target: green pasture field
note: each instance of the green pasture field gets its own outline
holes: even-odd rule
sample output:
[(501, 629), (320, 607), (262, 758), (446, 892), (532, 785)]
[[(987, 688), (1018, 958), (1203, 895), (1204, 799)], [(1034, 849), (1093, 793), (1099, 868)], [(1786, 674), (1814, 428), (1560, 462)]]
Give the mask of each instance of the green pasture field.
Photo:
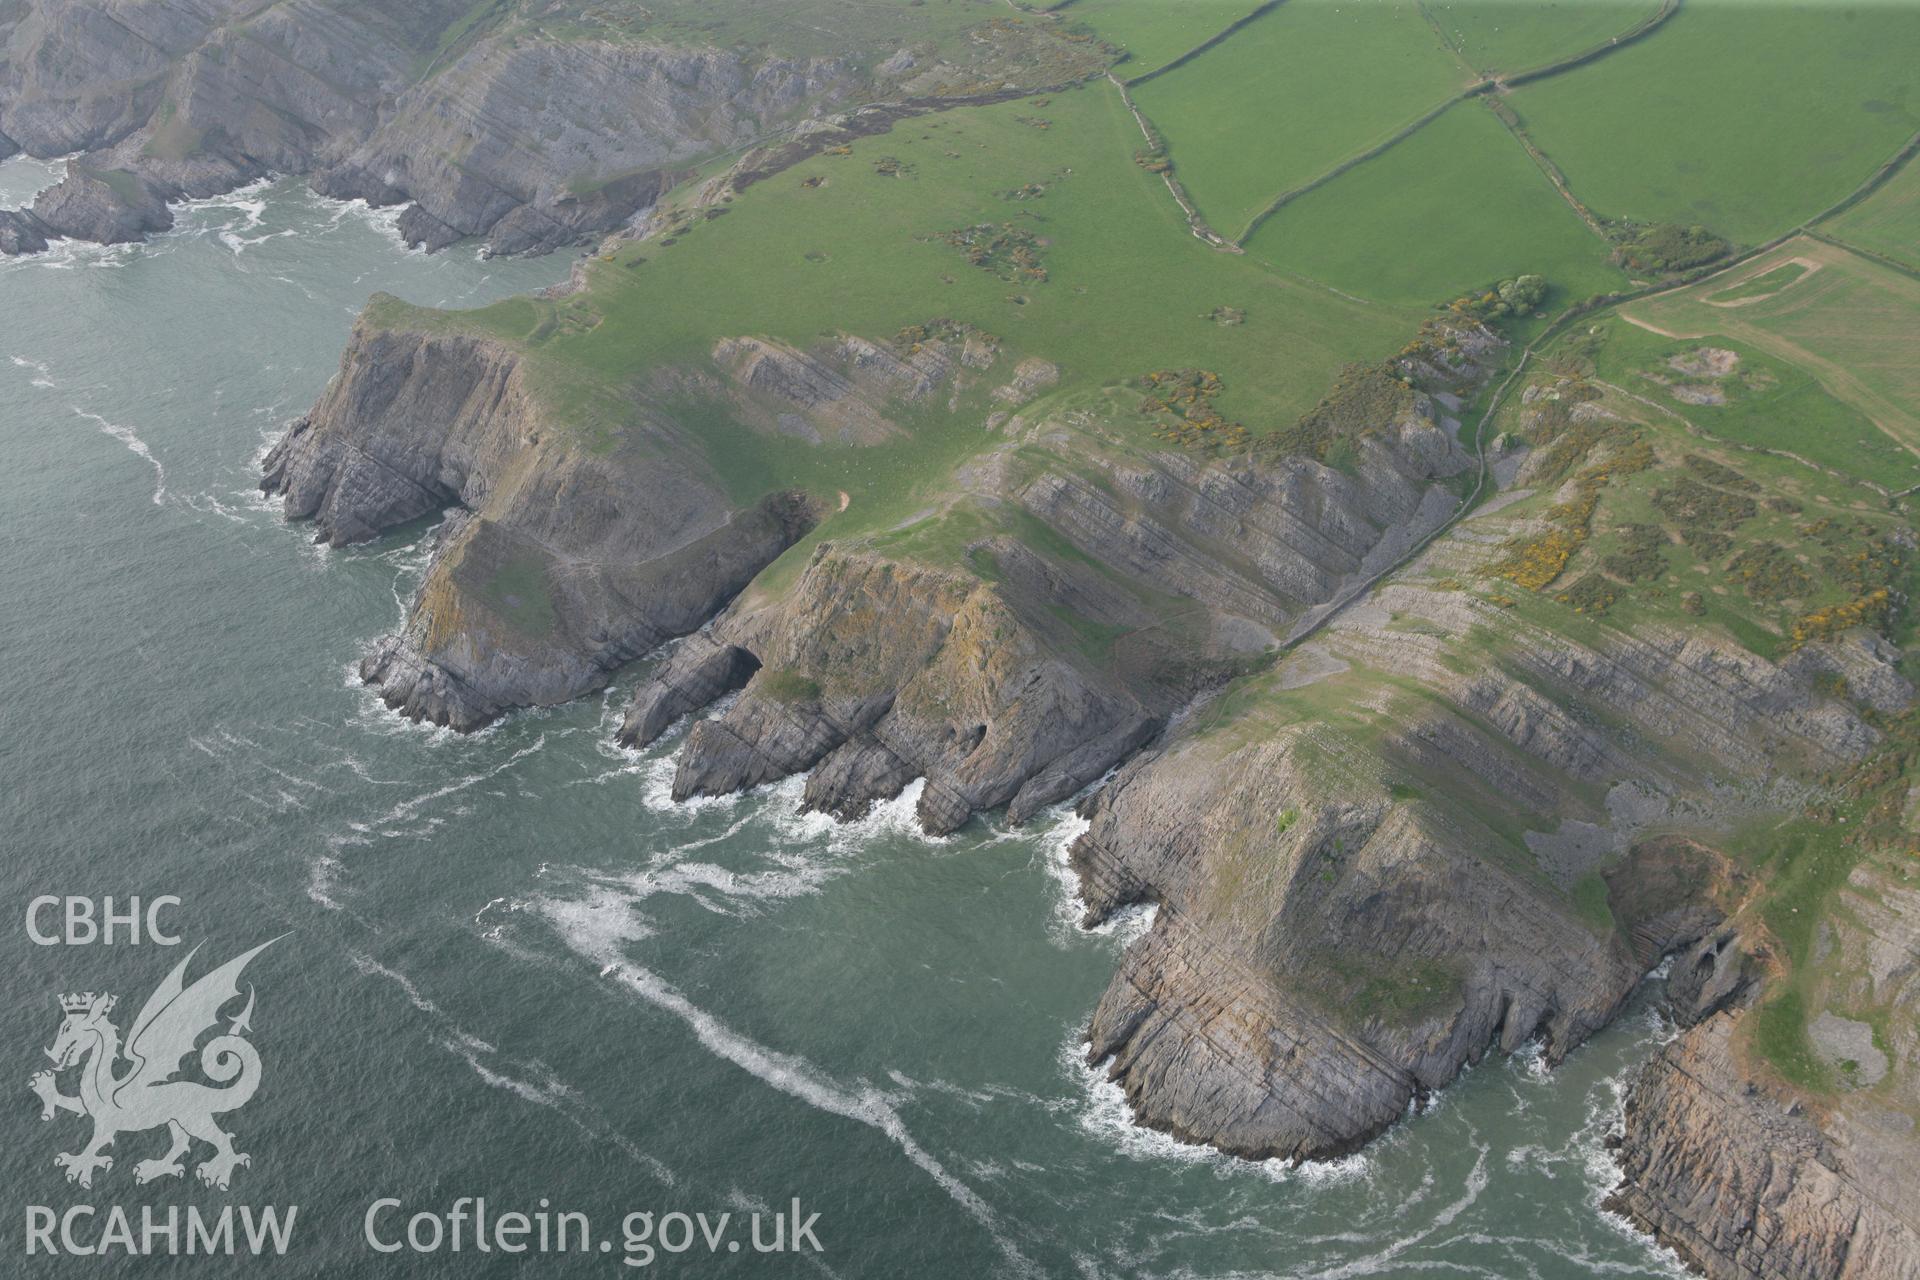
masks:
[[(1625, 313), (1660, 330), (1684, 336), (1719, 335), (1744, 342), (1800, 367), (1819, 381), (1828, 392), (1858, 410), (1910, 456), (1920, 445), (1920, 363), (1913, 358), (1915, 332), (1920, 329), (1920, 279), (1825, 243), (1801, 236), (1770, 252), (1754, 266), (1762, 272), (1792, 260), (1818, 266), (1773, 295), (1733, 305), (1712, 305), (1717, 291), (1725, 287), (1724, 277), (1626, 305)], [(1890, 456), (1873, 479), (1898, 489), (1914, 482), (1891, 483), (1910, 473), (1908, 460)]]
[(1824, 225), (1823, 231), (1849, 243), (1920, 270), (1920, 163), (1910, 161), (1880, 188), (1865, 200)]
[(1570, 301), (1625, 287), (1625, 277), (1610, 262), (1610, 247), (1586, 226), (1492, 113), (1477, 100), (1458, 103), (1408, 139), (1282, 207), (1247, 242), (1249, 252), (1359, 296), (1401, 303), (1435, 305), (1523, 273), (1545, 274), (1554, 290), (1545, 309), (1556, 310)]
[(1258, 0), (1082, 0), (1061, 13), (1071, 30), (1091, 29), (1099, 38), (1127, 52), (1128, 58), (1114, 70), (1123, 78), (1136, 77), (1156, 69), (1208, 40), (1258, 7)]
[(1561, 168), (1577, 194), (1602, 217), (1703, 224), (1738, 243), (1761, 244), (1829, 208), (1863, 182), (1920, 127), (1920, 88), (1913, 76), (1914, 49), (1920, 48), (1920, 5), (1764, 5), (1694, 0), (1645, 39), (1580, 68), (1520, 87), (1509, 98), (1538, 144)]
[[(1712, 435), (1736, 444), (1790, 452), (1820, 466), (1897, 490), (1920, 482), (1920, 459), (1881, 432), (1865, 414), (1831, 395), (1811, 373), (1754, 345), (1716, 334), (1676, 339), (1651, 332), (1611, 316), (1562, 341), (1547, 355), (1550, 361), (1572, 361), (1602, 380), (1650, 400)], [(1707, 346), (1734, 352), (1740, 359), (1731, 376), (1717, 379), (1692, 378), (1674, 369), (1671, 360), (1685, 359)], [(1691, 403), (1674, 393), (1689, 387), (1713, 386), (1727, 399), (1723, 405)]]
[[(1425, 310), (1360, 303), (1280, 274), (1249, 256), (1221, 254), (1193, 238), (1161, 181), (1131, 160), (1138, 132), (1116, 90), (1102, 82), (1069, 93), (911, 119), (840, 154), (822, 154), (750, 187), (717, 218), (695, 217), (690, 231), (627, 245), (588, 266), (586, 291), (562, 300), (516, 299), (468, 314), (420, 311), (389, 301), (372, 313), (377, 324), (485, 332), (526, 350), (528, 382), (561, 424), (603, 451), (638, 444), (636, 398), (650, 398), (704, 441), (713, 470), (744, 500), (788, 484), (855, 499), (835, 530), (911, 513), (960, 460), (1004, 441), (981, 426), (992, 406), (982, 394), (950, 413), (943, 400), (911, 410), (908, 440), (862, 448), (765, 437), (738, 423), (714, 397), (653, 393), (663, 369), (706, 370), (714, 341), (734, 335), (768, 336), (805, 348), (845, 332), (885, 341), (905, 327), (945, 316), (999, 336), (1003, 345), (995, 384), (1027, 353), (1047, 358), (1063, 369), (1056, 396), (1094, 395), (1158, 369), (1196, 365), (1216, 372), (1227, 384), (1218, 408), (1256, 432), (1292, 422), (1322, 397), (1344, 364), (1395, 352), (1417, 328)], [(971, 263), (944, 233), (985, 224), (1031, 234), (1049, 279), (1011, 280)], [(1219, 307), (1244, 311), (1244, 323), (1224, 327), (1209, 317)], [(1038, 198), (1008, 199), (1006, 193), (1031, 185), (1044, 188)]]
[(1488, 74), (1512, 74), (1539, 68), (1584, 52), (1634, 28), (1660, 10), (1660, 0), (1426, 0), (1426, 12), (1471, 65)]
[(1193, 61), (1138, 88), (1134, 100), (1164, 137), (1178, 176), (1204, 217), (1222, 235), (1235, 238), (1274, 198), (1379, 143), (1465, 87), (1474, 77), (1442, 43), (1412, 4), (1398, 0), (1360, 4), (1321, 0), (1290, 0)]

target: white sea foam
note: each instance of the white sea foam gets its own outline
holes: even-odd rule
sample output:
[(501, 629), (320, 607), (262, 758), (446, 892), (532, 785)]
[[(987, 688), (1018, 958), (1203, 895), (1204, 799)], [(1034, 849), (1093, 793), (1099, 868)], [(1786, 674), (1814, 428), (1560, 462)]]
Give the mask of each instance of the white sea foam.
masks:
[(363, 199), (339, 200), (323, 196), (308, 189), (305, 195), (318, 206), (330, 212), (330, 227), (337, 227), (349, 219), (360, 222), (391, 242), (392, 246), (400, 252), (425, 256), (425, 249), (407, 245), (398, 225), (405, 208), (404, 204), (376, 208)]
[(57, 385), (48, 366), (42, 362), (18, 355), (14, 355), (9, 358), (15, 367), (31, 370), (30, 386), (41, 389), (57, 389)]
[(338, 858), (328, 855), (320, 855), (310, 861), (308, 867), (308, 881), (306, 892), (309, 899), (325, 909), (337, 911), (342, 908), (335, 895), (342, 866)]
[(574, 903), (548, 899), (538, 905), (570, 948), (597, 968), (613, 965), (607, 979), (683, 1022), (706, 1049), (776, 1089), (822, 1111), (873, 1127), (884, 1135), (986, 1229), (1008, 1261), (1023, 1275), (1039, 1275), (1038, 1270), (1005, 1232), (993, 1208), (914, 1139), (884, 1093), (869, 1085), (847, 1086), (836, 1083), (803, 1057), (767, 1047), (733, 1030), (718, 1017), (695, 1004), (664, 979), (646, 969), (624, 963), (624, 946), (635, 923), (631, 913), (580, 912)]
[(586, 1101), (581, 1092), (539, 1061), (505, 1061), (495, 1045), (463, 1028), (406, 975), (361, 952), (350, 949), (348, 957), (361, 974), (383, 978), (397, 986), (414, 1008), (431, 1020), (434, 1030), (430, 1037), (436, 1045), (464, 1061), (485, 1084), (507, 1092), (529, 1103), (556, 1111), (587, 1136), (610, 1143), (668, 1187), (677, 1182), (672, 1170), (614, 1129), (603, 1113)]
[(1070, 864), (1069, 852), (1073, 843), (1090, 828), (1091, 822), (1075, 813), (1067, 804), (1054, 808), (1054, 822), (1039, 833), (1038, 857), (1056, 889), (1048, 932), (1056, 945), (1065, 948), (1090, 935), (1113, 939), (1124, 949), (1149, 932), (1159, 910), (1155, 904), (1132, 904), (1110, 913), (1106, 919), (1090, 929), (1081, 926), (1089, 907), (1082, 895), (1079, 877)]
[[(1350, 1280), (1355, 1277), (1390, 1275), (1406, 1271), (1424, 1269), (1419, 1262), (1401, 1258), (1407, 1251), (1425, 1242), (1437, 1232), (1449, 1227), (1477, 1201), (1489, 1183), (1488, 1160), (1489, 1148), (1481, 1144), (1477, 1149), (1476, 1160), (1457, 1198), (1445, 1205), (1418, 1229), (1391, 1240), (1367, 1255), (1330, 1268), (1315, 1266), (1312, 1270), (1298, 1269), (1283, 1274), (1298, 1280)], [(1453, 1262), (1440, 1265), (1457, 1273), (1461, 1267)]]
[(1277, 1182), (1300, 1182), (1317, 1185), (1350, 1182), (1370, 1175), (1373, 1157), (1364, 1152), (1329, 1161), (1315, 1161), (1294, 1165), (1282, 1159), (1251, 1161), (1228, 1155), (1208, 1146), (1188, 1142), (1137, 1124), (1120, 1084), (1107, 1078), (1108, 1059), (1090, 1063), (1086, 1059), (1090, 1044), (1075, 1033), (1064, 1042), (1058, 1058), (1063, 1072), (1079, 1093), (1076, 1119), (1080, 1128), (1091, 1137), (1131, 1158), (1143, 1161), (1168, 1161), (1209, 1166), (1222, 1175), (1253, 1175)]
[(106, 418), (76, 405), (69, 406), (76, 415), (94, 423), (101, 432), (119, 441), (130, 451), (151, 465), (156, 475), (156, 486), (152, 496), (153, 503), (157, 505), (164, 503), (166, 488), (166, 473), (164, 467), (134, 429), (112, 422)]

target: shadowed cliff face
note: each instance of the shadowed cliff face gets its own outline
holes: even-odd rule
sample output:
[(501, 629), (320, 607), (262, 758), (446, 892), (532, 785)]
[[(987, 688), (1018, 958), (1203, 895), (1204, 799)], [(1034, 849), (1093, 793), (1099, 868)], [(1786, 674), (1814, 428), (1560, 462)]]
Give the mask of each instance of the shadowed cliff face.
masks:
[[(1628, 1094), (1622, 1130), (1613, 1142), (1624, 1179), (1607, 1204), (1670, 1244), (1690, 1266), (1715, 1280), (1767, 1278), (1862, 1280), (1920, 1274), (1920, 1157), (1912, 1139), (1920, 1095), (1911, 1066), (1920, 1035), (1920, 900), (1906, 838), (1889, 847), (1870, 848), (1838, 889), (1838, 902), (1820, 926), (1809, 972), (1790, 974), (1780, 962), (1793, 948), (1772, 934), (1761, 912), (1715, 932), (1673, 960), (1673, 1014), (1684, 1030), (1643, 1067)], [(1812, 1099), (1757, 1060), (1756, 1045), (1788, 981), (1822, 1008), (1807, 1024), (1809, 1056), (1836, 1077), (1835, 1087)], [(1900, 748), (1895, 742), (1854, 773), (1893, 793), (1895, 822), (1910, 829), (1912, 802), (1904, 779), (1877, 766)]]
[(1722, 1012), (1674, 1039), (1645, 1067), (1629, 1098), (1618, 1153), (1627, 1182), (1607, 1203), (1668, 1243), (1693, 1269), (1715, 1280), (1866, 1280), (1915, 1274), (1920, 1267), (1920, 1230), (1915, 1230), (1910, 1135), (1875, 1130), (1872, 1116), (1828, 1115), (1816, 1122), (1790, 1095), (1757, 1086), (1739, 1063), (1734, 1042), (1742, 1015)]
[[(1003, 444), (960, 468), (953, 508), (927, 512), (900, 532), (820, 545), (789, 584), (751, 592), (663, 663), (629, 710), (624, 739), (649, 743), (673, 721), (744, 685), (746, 694), (722, 716), (694, 727), (674, 785), (677, 796), (726, 793), (811, 769), (808, 804), (850, 818), (923, 776), (922, 825), (950, 832), (976, 811), (1007, 807), (1015, 822), (1076, 792), (1142, 745), (1199, 690), (1244, 668), (1309, 610), (1352, 586), (1456, 505), (1439, 482), (1469, 466), (1436, 402), (1407, 391), (1363, 435), (1349, 473), (1300, 458), (1215, 462), (1177, 453), (1115, 453), (1097, 421), (1029, 424), (1001, 410)], [(604, 451), (550, 425), (507, 343), (386, 330), (365, 322), (326, 396), (270, 453), (262, 486), (333, 546), (357, 541), (451, 505), (461, 512), (441, 530), (430, 573), (404, 630), (369, 655), (361, 673), (409, 715), (470, 729), (510, 706), (546, 705), (597, 686), (618, 666), (709, 621), (813, 522), (809, 501), (777, 491), (741, 508), (707, 475), (695, 438), (663, 411), (634, 403), (635, 426)], [(973, 338), (931, 339), (904, 351), (846, 336), (810, 353), (743, 338), (717, 343), (707, 364), (655, 378), (674, 397), (693, 394), (762, 430), (855, 449), (899, 436), (894, 419), (970, 395), (1017, 407), (1058, 379), (1045, 361), (1005, 358)], [(1451, 376), (1471, 383), (1482, 366), (1467, 364)], [(930, 559), (911, 545), (945, 546)]]
[[(601, 441), (554, 427), (513, 343), (385, 328), (365, 320), (328, 394), (271, 452), (263, 485), (336, 546), (451, 507), (406, 626), (367, 656), (361, 674), (407, 715), (469, 729), (510, 707), (550, 704), (602, 685), (623, 664), (681, 635), (634, 696), (620, 738), (641, 745), (734, 692), (740, 696), (690, 729), (673, 785), (676, 797), (725, 793), (806, 772), (806, 805), (849, 818), (924, 777), (919, 819), (935, 833), (1002, 806), (1015, 822), (1118, 771), (1082, 805), (1090, 826), (1071, 851), (1091, 923), (1136, 902), (1159, 909), (1093, 1013), (1088, 1040), (1145, 1124), (1246, 1157), (1321, 1158), (1358, 1148), (1483, 1055), (1537, 1041), (1554, 1064), (1615, 1015), (1646, 972), (1676, 952), (1675, 1006), (1703, 1024), (1643, 1082), (1629, 1117), (1623, 1208), (1726, 1274), (1848, 1275), (1847, 1256), (1905, 1258), (1897, 1231), (1872, 1224), (1873, 1180), (1812, 1173), (1831, 1146), (1792, 1146), (1796, 1180), (1778, 1202), (1827, 1242), (1791, 1255), (1724, 1245), (1755, 1201), (1729, 1190), (1702, 1198), (1698, 1170), (1766, 1159), (1751, 1125), (1717, 1117), (1738, 1091), (1684, 1087), (1661, 1074), (1769, 981), (1768, 945), (1746, 933), (1755, 871), (1718, 850), (1729, 832), (1806, 802), (1822, 778), (1871, 757), (1912, 695), (1883, 639), (1853, 631), (1760, 657), (1720, 630), (1661, 623), (1620, 628), (1461, 585), (1486, 579), (1574, 508), (1559, 446), (1508, 449), (1496, 463), (1511, 496), (1457, 526), (1354, 603), (1353, 595), (1456, 507), (1445, 482), (1469, 466), (1442, 398), (1410, 387), (1357, 436), (1346, 468), (1261, 452), (1225, 458), (1129, 448), (1097, 414), (1036, 408), (1052, 368), (952, 337), (899, 348), (842, 334), (805, 350), (746, 337), (717, 341), (704, 361), (655, 372), (630, 404), (630, 428)], [(997, 404), (979, 452), (952, 471), (948, 499), (892, 527), (794, 548), (831, 501), (777, 491), (743, 504), (710, 475), (700, 433), (660, 405), (715, 407), (755, 433), (858, 454), (896, 440), (928, 405)], [(1692, 441), (1593, 432), (1582, 464), (1660, 485)], [(1760, 499), (1765, 488), (1693, 460), (1727, 494)], [(1320, 619), (1326, 624), (1266, 670), (1272, 645)], [(1646, 1152), (1682, 1142), (1680, 1173)], [(1483, 377), (1470, 362), (1449, 371), (1455, 391)], [(1802, 1208), (1831, 1190), (1841, 1210)]]

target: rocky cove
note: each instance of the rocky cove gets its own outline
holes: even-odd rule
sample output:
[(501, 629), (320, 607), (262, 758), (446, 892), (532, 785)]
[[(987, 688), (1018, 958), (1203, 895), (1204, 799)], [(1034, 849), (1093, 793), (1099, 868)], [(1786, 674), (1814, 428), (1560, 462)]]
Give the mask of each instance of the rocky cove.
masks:
[[(1121, 954), (1076, 1051), (1138, 1126), (1248, 1162), (1329, 1162), (1369, 1148), (1483, 1064), (1522, 1055), (1554, 1071), (1631, 1008), (1647, 975), (1668, 968), (1664, 1010), (1676, 1032), (1635, 1077), (1612, 1148), (1624, 1178), (1607, 1203), (1708, 1276), (1866, 1279), (1920, 1272), (1910, 1121), (1884, 1090), (1811, 1102), (1752, 1047), (1806, 952), (1841, 971), (1840, 1005), (1912, 1011), (1919, 899), (1878, 851), (1832, 887), (1843, 909), (1800, 946), (1774, 860), (1741, 852), (1792, 821), (1894, 813), (1913, 695), (1887, 626), (1828, 627), (1779, 645), (1677, 616), (1633, 628), (1607, 624), (1609, 570), (1558, 596), (1530, 587), (1528, 555), (1568, 564), (1622, 487), (1681, 520), (1687, 547), (1762, 513), (1851, 527), (1873, 557), (1912, 549), (1902, 519), (1716, 451), (1607, 384), (1522, 359), (1521, 344), (1459, 307), (1428, 322), (1397, 356), (1348, 365), (1303, 414), (1236, 395), (1258, 437), (1213, 409), (1225, 380), (1199, 367), (1091, 375), (1072, 331), (850, 304), (827, 325), (768, 319), (645, 350), (608, 298), (625, 288), (657, 315), (698, 297), (648, 295), (647, 263), (684, 238), (723, 244), (761, 183), (787, 193), (918, 182), (905, 134), (957, 166), (998, 147), (920, 119), (961, 103), (1004, 103), (1023, 139), (1067, 131), (1058, 93), (1110, 57), (1059, 22), (978, 27), (947, 43), (804, 54), (532, 24), (460, 28), (467, 6), (0, 4), (0, 152), (72, 157), (65, 180), (0, 220), (0, 250), (33, 254), (59, 238), (127, 244), (172, 225), (174, 205), (277, 173), (303, 174), (320, 194), (397, 208), (408, 245), (517, 255), (593, 243), (568, 285), (464, 315), (374, 296), (324, 392), (264, 453), (260, 490), (330, 550), (366, 549), (440, 516), (400, 624), (368, 646), (353, 675), (401, 718), (466, 734), (557, 714), (618, 686), (599, 733), (610, 752), (661, 753), (660, 790), (686, 810), (775, 792), (838, 824), (899, 820), (927, 839), (1056, 820), (1070, 803), (1084, 826), (1064, 853), (1090, 928), (1150, 905), (1151, 925)], [(1050, 156), (976, 213), (911, 228), (943, 287), (986, 278), (997, 316), (1034, 314), (1072, 283), (1072, 166)], [(1902, 1072), (1916, 1050), (1910, 1022), (1838, 1019), (1830, 1070)], [(1154, 303), (1180, 347), (1247, 324), (1248, 307)], [(849, 270), (843, 248), (795, 240), (785, 257)], [(897, 485), (838, 479), (914, 454)]]
[[(1502, 546), (1497, 514), (1460, 525), (1276, 665), (1249, 661), (1248, 635), (1268, 644), (1437, 527), (1458, 505), (1444, 483), (1474, 465), (1451, 412), (1501, 352), (1490, 332), (1462, 333), (1457, 364), (1406, 366), (1422, 382), (1376, 427), (1351, 474), (1302, 460), (1212, 464), (1166, 454), (1088, 469), (1073, 441), (1100, 424), (1020, 415), (1052, 372), (1004, 385), (1003, 433), (1052, 446), (1040, 465), (989, 452), (962, 472), (969, 500), (1040, 522), (1057, 540), (989, 534), (967, 545), (967, 571), (888, 551), (888, 539), (813, 538), (825, 498), (778, 492), (749, 507), (727, 501), (663, 411), (611, 456), (581, 451), (544, 423), (510, 352), (482, 341), (385, 330), (364, 320), (329, 393), (269, 454), (263, 487), (326, 541), (343, 545), (455, 503), (405, 630), (370, 652), (360, 674), (406, 715), (470, 729), (509, 709), (576, 698), (676, 635), (623, 714), (620, 742), (642, 748), (693, 715), (671, 784), (674, 799), (726, 794), (805, 774), (804, 807), (855, 819), (918, 781), (917, 822), (937, 835), (998, 808), (1016, 823), (1077, 794), (1091, 825), (1070, 851), (1092, 925), (1129, 903), (1158, 907), (1151, 932), (1129, 949), (1092, 1021), (1087, 1057), (1124, 1090), (1136, 1122), (1251, 1159), (1327, 1160), (1362, 1147), (1482, 1057), (1537, 1043), (1555, 1064), (1619, 1014), (1644, 974), (1673, 958), (1676, 1017), (1701, 1024), (1653, 1061), (1628, 1103), (1619, 1207), (1714, 1275), (1880, 1275), (1911, 1257), (1914, 1236), (1858, 1182), (1706, 1200), (1693, 1188), (1743, 1161), (1771, 1161), (1770, 1124), (1746, 1132), (1710, 1117), (1714, 1107), (1762, 1107), (1729, 1087), (1676, 1096), (1672, 1083), (1700, 1036), (1723, 1033), (1758, 992), (1766, 951), (1727, 927), (1748, 890), (1745, 873), (1706, 843), (1659, 832), (1709, 829), (1792, 803), (1795, 787), (1768, 763), (1791, 759), (1809, 774), (1855, 764), (1875, 750), (1876, 729), (1817, 690), (1834, 671), (1888, 714), (1912, 698), (1885, 648), (1851, 641), (1808, 647), (1778, 666), (1720, 641), (1676, 632), (1580, 644), (1486, 606), (1464, 609), (1443, 584)], [(934, 340), (906, 351), (848, 336), (809, 351), (719, 343), (697, 384), (739, 414), (885, 438), (889, 413), (1007, 376), (996, 355)], [(1091, 663), (1065, 611), (1142, 641), (1125, 664)], [(1272, 719), (1262, 689), (1312, 695), (1352, 699), (1327, 721)], [(1172, 637), (1144, 588), (1172, 593), (1191, 614)], [(1609, 927), (1598, 928), (1568, 892), (1599, 880)], [(1523, 491), (1544, 460), (1519, 450), (1497, 464)], [(1503, 847), (1543, 811), (1563, 824)], [(767, 586), (759, 577), (797, 549), (805, 556)], [(1466, 636), (1498, 660), (1461, 665)]]

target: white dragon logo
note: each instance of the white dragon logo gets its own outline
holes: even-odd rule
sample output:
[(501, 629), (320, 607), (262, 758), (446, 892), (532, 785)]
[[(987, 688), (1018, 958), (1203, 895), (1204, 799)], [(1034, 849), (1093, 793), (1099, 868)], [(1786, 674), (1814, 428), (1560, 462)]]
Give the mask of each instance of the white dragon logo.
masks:
[[(94, 1135), (80, 1151), (55, 1155), (68, 1181), (90, 1189), (96, 1170), (112, 1169), (113, 1158), (103, 1153), (119, 1134), (167, 1126), (173, 1144), (162, 1158), (139, 1160), (134, 1169), (137, 1183), (184, 1174), (183, 1158), (195, 1138), (213, 1146), (214, 1154), (196, 1165), (196, 1176), (207, 1185), (226, 1190), (236, 1167), (251, 1164), (213, 1117), (240, 1108), (254, 1096), (262, 1076), (258, 1052), (242, 1035), (249, 1029), (255, 999), (249, 985), (246, 1005), (224, 1034), (217, 1034), (199, 1049), (200, 1070), (222, 1088), (175, 1077), (203, 1033), (218, 1026), (221, 1007), (239, 996), (238, 979), (246, 964), (278, 938), (245, 952), (187, 986), (183, 978), (197, 946), (163, 980), (141, 1008), (122, 1049), (119, 1030), (108, 1017), (117, 1002), (113, 995), (89, 992), (58, 997), (65, 1017), (52, 1046), (45, 1051), (55, 1067), (33, 1074), (28, 1085), (43, 1103), (43, 1122), (63, 1111), (92, 1117)], [(77, 1065), (80, 1072), (77, 1096), (59, 1093), (56, 1075)], [(114, 1070), (123, 1056), (131, 1064), (123, 1073)]]

